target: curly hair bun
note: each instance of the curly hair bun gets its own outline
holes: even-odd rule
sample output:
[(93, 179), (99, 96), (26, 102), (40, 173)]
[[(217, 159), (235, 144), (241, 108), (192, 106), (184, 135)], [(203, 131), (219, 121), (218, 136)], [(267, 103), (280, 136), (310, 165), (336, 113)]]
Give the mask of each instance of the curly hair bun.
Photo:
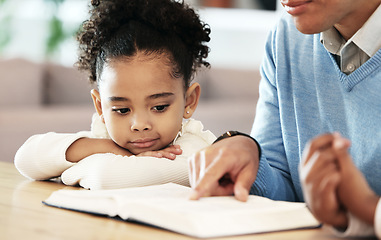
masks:
[(86, 70), (90, 72), (89, 78), (91, 82), (97, 82), (97, 72), (101, 71), (104, 63), (108, 59), (123, 56), (133, 56), (138, 50), (147, 50), (153, 52), (163, 52), (163, 50), (170, 54), (175, 68), (182, 77), (189, 82), (197, 68), (203, 65), (207, 67), (210, 65), (206, 60), (210, 49), (204, 44), (210, 41), (210, 30), (209, 26), (201, 21), (197, 13), (191, 8), (183, 2), (179, 2), (174, 0), (91, 0), (92, 7), (90, 11), (91, 17), (83, 23), (82, 28), (77, 37), (79, 44), (79, 58), (77, 64), (78, 68), (82, 70)]

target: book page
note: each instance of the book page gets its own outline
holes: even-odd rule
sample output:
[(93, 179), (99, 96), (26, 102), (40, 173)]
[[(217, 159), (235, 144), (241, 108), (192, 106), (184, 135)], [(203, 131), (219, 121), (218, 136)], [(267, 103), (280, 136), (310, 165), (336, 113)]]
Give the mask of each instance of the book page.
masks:
[(202, 198), (197, 201), (189, 200), (190, 188), (171, 183), (173, 184), (168, 184), (136, 188), (91, 191), (87, 190), (78, 191), (74, 190), (60, 190), (52, 194), (45, 202), (46, 204), (75, 210), (100, 214), (105, 214), (113, 217), (117, 215), (126, 220), (133, 220), (157, 226), (166, 229), (188, 235), (201, 238), (226, 236), (276, 231), (300, 228), (317, 227), (319, 224), (306, 207), (304, 203), (295, 203), (272, 200), (257, 196), (249, 196), (248, 202), (241, 202), (232, 197), (214, 197)]
[[(131, 201), (143, 201), (146, 199), (158, 199), (169, 198), (176, 199), (178, 198), (183, 199), (187, 199), (191, 191), (189, 187), (182, 186), (177, 184), (170, 183), (166, 184), (141, 187), (110, 190), (87, 190), (83, 189), (75, 190), (59, 190), (52, 193), (43, 203), (52, 206), (74, 210), (106, 215), (113, 217), (117, 216), (121, 209), (126, 207), (126, 202)], [(125, 215), (125, 219), (129, 218)]]
[(319, 226), (319, 223), (311, 214), (304, 203), (296, 203), (277, 201), (273, 201), (269, 199), (257, 196), (250, 196), (248, 202), (242, 202), (238, 201), (233, 197), (214, 197), (202, 198), (198, 201), (194, 201), (186, 199), (164, 199), (146, 200), (139, 202), (132, 202), (126, 203), (126, 210), (128, 207), (133, 210), (127, 211), (130, 218), (188, 235), (201, 238), (216, 237), (257, 233), (286, 230)]

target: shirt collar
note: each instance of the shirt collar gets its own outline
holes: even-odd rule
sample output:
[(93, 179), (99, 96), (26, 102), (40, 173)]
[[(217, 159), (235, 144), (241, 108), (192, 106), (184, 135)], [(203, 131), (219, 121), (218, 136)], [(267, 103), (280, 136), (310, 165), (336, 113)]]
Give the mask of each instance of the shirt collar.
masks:
[(340, 34), (334, 27), (331, 28), (321, 33), (320, 38), (320, 40), (323, 45), (329, 52), (333, 54), (340, 55), (340, 51), (342, 47), (345, 43), (345, 40)]
[(374, 56), (381, 47), (381, 27), (378, 25), (381, 21), (381, 4), (376, 10), (359, 30), (346, 42), (337, 30), (333, 27), (321, 33), (320, 40), (324, 46), (330, 53), (340, 55), (340, 51), (344, 45), (354, 42), (356, 45), (370, 57)]
[(360, 48), (370, 57), (374, 56), (376, 53), (381, 47), (381, 25), (380, 27), (381, 19), (381, 4), (367, 21), (363, 26), (363, 27), (359, 29), (351, 39)]

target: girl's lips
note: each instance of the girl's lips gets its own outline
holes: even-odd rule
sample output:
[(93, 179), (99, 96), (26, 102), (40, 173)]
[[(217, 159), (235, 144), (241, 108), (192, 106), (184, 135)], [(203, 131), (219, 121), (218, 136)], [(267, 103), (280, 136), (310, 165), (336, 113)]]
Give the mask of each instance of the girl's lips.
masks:
[(134, 147), (139, 148), (148, 148), (152, 147), (156, 143), (158, 139), (140, 139), (130, 142)]
[(307, 5), (312, 1), (310, 0), (304, 1), (296, 0), (298, 1), (283, 0), (285, 1), (281, 1), (281, 3), (284, 7), (287, 12), (291, 15), (298, 15), (303, 13), (306, 11)]

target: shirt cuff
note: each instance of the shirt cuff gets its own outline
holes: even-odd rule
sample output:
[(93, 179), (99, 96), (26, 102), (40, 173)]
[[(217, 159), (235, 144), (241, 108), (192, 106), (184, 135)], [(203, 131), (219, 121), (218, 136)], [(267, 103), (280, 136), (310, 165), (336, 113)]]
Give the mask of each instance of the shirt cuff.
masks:
[(332, 232), (336, 235), (340, 237), (366, 237), (375, 236), (375, 231), (374, 227), (364, 222), (352, 214), (348, 212), (348, 219), (349, 223), (347, 228), (343, 231), (337, 229), (332, 226), (326, 226), (325, 228)]
[(375, 232), (378, 239), (381, 239), (381, 197), (380, 200), (378, 202), (376, 209), (374, 223)]

